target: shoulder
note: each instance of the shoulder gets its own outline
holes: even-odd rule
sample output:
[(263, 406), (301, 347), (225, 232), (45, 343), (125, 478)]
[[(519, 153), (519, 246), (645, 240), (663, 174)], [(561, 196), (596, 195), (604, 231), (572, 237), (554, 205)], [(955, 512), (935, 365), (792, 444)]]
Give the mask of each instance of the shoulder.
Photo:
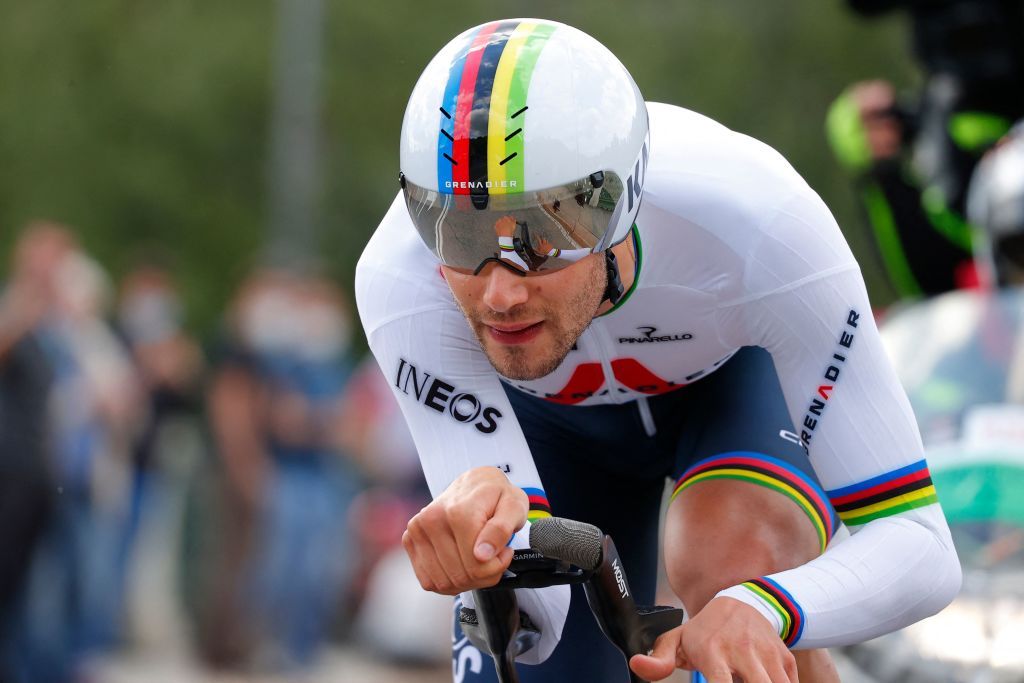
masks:
[(450, 309), (454, 307), (450, 294), (441, 276), (437, 260), (420, 240), (408, 214), (400, 192), (393, 201), (383, 219), (365, 247), (356, 267), (355, 292), (358, 310), (367, 334), (389, 321), (420, 312), (438, 309)]
[(818, 195), (783, 156), (767, 144), (731, 129), (703, 115), (672, 105), (648, 103), (651, 126), (651, 155), (644, 187), (642, 213), (662, 226), (663, 240), (684, 241), (690, 251), (709, 254), (718, 263), (731, 264), (738, 277), (727, 296), (741, 296), (766, 291), (854, 262), (836, 221)]
[(711, 207), (718, 203), (721, 210), (760, 212), (793, 195), (814, 195), (813, 191), (783, 156), (767, 144), (731, 129), (703, 115), (672, 105), (649, 103), (651, 134), (651, 158), (644, 186), (645, 197), (659, 204), (671, 204), (673, 198), (677, 198), (679, 208), (694, 211), (702, 206)]

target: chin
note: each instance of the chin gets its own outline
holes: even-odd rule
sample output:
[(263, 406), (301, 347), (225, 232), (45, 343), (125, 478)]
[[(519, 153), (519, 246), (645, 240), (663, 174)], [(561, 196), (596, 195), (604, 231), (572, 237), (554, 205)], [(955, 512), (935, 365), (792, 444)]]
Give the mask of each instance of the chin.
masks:
[(559, 355), (558, 350), (544, 353), (537, 348), (541, 344), (526, 344), (516, 347), (506, 347), (502, 346), (496, 349), (485, 345), (484, 350), (491, 364), (500, 375), (509, 379), (520, 381), (530, 381), (542, 378), (554, 371), (562, 363), (572, 345)]

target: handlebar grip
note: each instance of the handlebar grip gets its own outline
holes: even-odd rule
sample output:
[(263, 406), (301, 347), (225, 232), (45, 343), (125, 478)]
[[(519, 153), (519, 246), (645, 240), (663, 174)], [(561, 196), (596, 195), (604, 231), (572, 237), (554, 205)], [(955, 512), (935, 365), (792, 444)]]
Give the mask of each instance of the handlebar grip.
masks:
[(553, 517), (537, 520), (531, 524), (529, 538), (530, 546), (546, 556), (571, 563), (584, 570), (593, 571), (600, 565), (602, 558), (602, 543), (604, 536), (603, 532), (595, 526), (577, 521)]

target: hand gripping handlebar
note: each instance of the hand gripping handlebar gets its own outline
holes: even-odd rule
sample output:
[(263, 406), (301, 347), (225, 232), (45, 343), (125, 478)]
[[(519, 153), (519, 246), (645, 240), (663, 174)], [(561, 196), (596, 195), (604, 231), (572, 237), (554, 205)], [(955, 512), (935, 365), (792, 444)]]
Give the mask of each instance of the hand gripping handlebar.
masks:
[[(493, 656), (499, 680), (503, 683), (518, 683), (514, 662), (517, 657), (537, 644), (540, 632), (520, 610), (513, 590), (517, 588), (536, 588), (561, 584), (582, 583), (591, 609), (603, 633), (628, 659), (634, 655), (648, 652), (660, 634), (679, 625), (683, 618), (683, 611), (677, 608), (654, 606), (636, 606), (613, 540), (595, 527), (585, 523), (559, 518), (546, 518), (533, 523), (530, 530), (530, 549), (516, 551), (508, 570), (495, 587), (473, 591), (477, 610), (463, 609), (460, 614), (461, 627), (475, 645)], [(630, 682), (639, 683), (642, 679), (630, 672)]]

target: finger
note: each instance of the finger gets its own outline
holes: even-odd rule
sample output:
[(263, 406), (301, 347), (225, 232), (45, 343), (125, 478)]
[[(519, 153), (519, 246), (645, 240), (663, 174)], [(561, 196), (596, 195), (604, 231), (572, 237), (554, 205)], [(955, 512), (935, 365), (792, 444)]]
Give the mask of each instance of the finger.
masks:
[(797, 672), (797, 659), (790, 650), (785, 650), (775, 661), (774, 665), (766, 667), (773, 680), (781, 683), (798, 683), (799, 679)]
[(773, 678), (768, 672), (765, 662), (777, 662), (776, 650), (770, 650), (765, 654), (758, 655), (754, 650), (744, 649), (730, 656), (730, 669), (747, 683), (788, 683), (786, 678), (781, 679)]
[(483, 586), (475, 585), (466, 568), (455, 540), (451, 534), (442, 532), (431, 535), (428, 539), (433, 551), (432, 556), (439, 570), (444, 576), (446, 583), (439, 592), (451, 595)]
[[(458, 584), (446, 568), (445, 564), (439, 557), (433, 539), (446, 537), (443, 529), (432, 528), (431, 532), (427, 533), (423, 527), (417, 524), (411, 524), (403, 538), (403, 545), (408, 540), (406, 547), (418, 577), (422, 576), (428, 579), (429, 587), (421, 580), (421, 585), (427, 590), (441, 594), (450, 595), (460, 592), (457, 588)], [(457, 563), (457, 567), (461, 567), (461, 563)]]
[[(759, 661), (754, 660), (752, 661), (746, 661), (739, 665), (730, 668), (740, 679), (746, 683), (785, 683), (785, 679), (782, 681), (775, 681), (770, 677), (765, 668)], [(731, 677), (727, 680), (732, 681)]]
[[(702, 667), (701, 672), (708, 683), (733, 683), (734, 679), (732, 670), (723, 660), (719, 660), (716, 664), (710, 666)], [(754, 681), (748, 681), (744, 678), (741, 679), (749, 683), (754, 683)], [(763, 683), (759, 679), (756, 683)]]
[(409, 558), (417, 579), (423, 589), (432, 592), (438, 592), (439, 584), (431, 572), (429, 560), (425, 559), (424, 555), (412, 540), (410, 532), (407, 530), (403, 536), (402, 542)]
[(656, 641), (653, 650), (647, 655), (636, 654), (629, 660), (629, 665), (633, 672), (642, 678), (649, 681), (657, 681), (668, 677), (676, 668), (677, 655), (682, 627), (678, 627), (661, 635)]
[(782, 658), (781, 666), (783, 671), (782, 676), (777, 676), (778, 680), (784, 683), (798, 683), (798, 672), (796, 660), (792, 653), (787, 649)]
[(515, 532), (524, 526), (528, 511), (528, 502), (525, 495), (513, 495), (506, 489), (499, 497), (491, 516), (486, 522), (475, 540), (473, 554), (476, 559), (481, 562), (488, 562), (494, 559), (500, 549), (507, 545)]
[(674, 660), (668, 661), (647, 655), (638, 654), (633, 656), (629, 661), (629, 667), (636, 675), (646, 681), (659, 681), (668, 677), (675, 671)]
[(784, 662), (772, 660), (764, 662), (765, 669), (771, 683), (796, 683), (796, 679), (795, 663), (792, 676), (783, 663)]
[(781, 640), (774, 639), (774, 641), (752, 649), (746, 649), (736, 654), (737, 664), (735, 670), (741, 674), (750, 671), (764, 671), (764, 680), (769, 683), (795, 683), (797, 679), (796, 664), (795, 659), (790, 651), (782, 644)]

